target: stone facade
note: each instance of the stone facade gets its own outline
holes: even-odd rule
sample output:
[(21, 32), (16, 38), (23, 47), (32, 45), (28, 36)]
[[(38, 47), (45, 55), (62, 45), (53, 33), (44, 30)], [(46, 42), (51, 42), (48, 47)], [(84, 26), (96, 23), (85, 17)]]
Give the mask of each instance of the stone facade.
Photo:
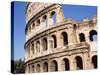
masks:
[(47, 72), (62, 71), (75, 70), (79, 70), (96, 69), (97, 67), (97, 27), (97, 19), (96, 15), (92, 20), (86, 19), (85, 19), (80, 23), (76, 22), (73, 20), (69, 19), (65, 19), (64, 16), (62, 9), (60, 4), (54, 4), (40, 3), (36, 2), (38, 3), (27, 3), (26, 14), (26, 26), (25, 31), (26, 37), (26, 41), (24, 46), (25, 50), (25, 71), (26, 73), (43, 72)]

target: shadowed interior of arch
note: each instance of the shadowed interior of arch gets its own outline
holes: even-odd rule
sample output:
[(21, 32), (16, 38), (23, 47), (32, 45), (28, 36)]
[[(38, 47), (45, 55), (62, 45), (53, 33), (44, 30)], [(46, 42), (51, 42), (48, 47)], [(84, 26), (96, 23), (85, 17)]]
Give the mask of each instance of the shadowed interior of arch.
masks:
[(92, 30), (88, 33), (90, 34), (89, 39), (90, 37), (90, 41), (97, 41), (97, 32), (94, 30)]
[(75, 58), (76, 62), (76, 66), (77, 70), (83, 69), (83, 62), (81, 57), (80, 56), (76, 56)]

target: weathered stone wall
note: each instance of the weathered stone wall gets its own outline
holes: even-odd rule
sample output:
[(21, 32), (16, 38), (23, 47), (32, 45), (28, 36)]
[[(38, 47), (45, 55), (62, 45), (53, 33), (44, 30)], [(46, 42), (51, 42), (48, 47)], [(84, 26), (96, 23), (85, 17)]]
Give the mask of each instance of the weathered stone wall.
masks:
[[(27, 7), (27, 11), (26, 15), (27, 17), (26, 22), (27, 24), (25, 30), (26, 37), (25, 50), (25, 62), (26, 68), (25, 72), (27, 73), (40, 72), (47, 72), (58, 71), (73, 70), (90, 69), (97, 68), (97, 41), (96, 36), (97, 38), (97, 17), (93, 17), (93, 19), (92, 20), (84, 19), (82, 23), (79, 23), (69, 19), (64, 19), (64, 15), (62, 11), (61, 6), (60, 4), (54, 4), (36, 3), (29, 3)], [(28, 11), (30, 10), (31, 12)], [(95, 35), (95, 39), (94, 37)]]

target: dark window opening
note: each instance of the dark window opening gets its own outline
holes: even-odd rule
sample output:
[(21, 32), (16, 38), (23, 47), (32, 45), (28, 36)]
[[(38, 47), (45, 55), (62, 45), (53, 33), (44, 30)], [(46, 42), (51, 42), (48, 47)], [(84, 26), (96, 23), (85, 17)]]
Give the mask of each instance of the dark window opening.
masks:
[(79, 36), (80, 42), (85, 42), (85, 35), (82, 33), (80, 33)]
[(38, 72), (42, 71), (40, 69), (40, 64), (37, 64), (36, 71)]
[(35, 71), (34, 64), (32, 67), (32, 71), (34, 74)]
[(43, 65), (43, 70), (44, 72), (48, 72), (48, 63), (46, 61)]
[(95, 30), (91, 30), (93, 31), (90, 31), (89, 35), (90, 33), (90, 38), (89, 36), (91, 42), (92, 41), (97, 41), (97, 32)]
[(57, 43), (56, 36), (54, 35), (52, 35), (53, 40), (53, 44), (54, 46), (52, 47), (56, 48), (57, 47)]
[(38, 18), (37, 22), (37, 26), (41, 25), (40, 24), (40, 20)]
[(47, 28), (47, 16), (45, 14), (43, 17), (43, 23), (44, 21)]
[(58, 65), (56, 61), (54, 61), (56, 60), (52, 61), (51, 66), (51, 71), (58, 71)]
[(35, 24), (33, 22), (32, 26), (32, 29), (35, 29)]
[(53, 20), (53, 26), (56, 22), (56, 13), (54, 11), (51, 13), (51, 17)]
[(92, 57), (92, 63), (95, 70), (97, 67), (97, 55), (96, 55)]
[(76, 23), (75, 25), (74, 23), (74, 29), (78, 28), (77, 27)]
[(69, 64), (69, 60), (65, 58), (64, 60), (63, 58), (65, 70), (66, 71), (70, 69)]
[(34, 43), (32, 43), (32, 50), (31, 48), (33, 55), (34, 53)]
[(64, 46), (68, 44), (68, 37), (66, 32), (63, 32), (62, 34), (63, 38), (63, 42)]
[(43, 41), (43, 49), (46, 50), (47, 50), (47, 38), (44, 38)]
[(76, 59), (76, 62), (77, 70), (79, 70), (83, 69), (83, 62), (81, 57), (79, 56), (78, 56), (74, 59)]

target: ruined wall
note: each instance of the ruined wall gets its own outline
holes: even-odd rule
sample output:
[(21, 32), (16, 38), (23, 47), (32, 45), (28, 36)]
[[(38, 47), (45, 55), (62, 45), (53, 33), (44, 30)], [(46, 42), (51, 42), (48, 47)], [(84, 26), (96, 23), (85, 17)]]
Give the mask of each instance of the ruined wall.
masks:
[(26, 25), (25, 32), (26, 36), (25, 51), (25, 57), (26, 73), (41, 72), (60, 71), (69, 70), (73, 70), (90, 69), (97, 68), (97, 63), (96, 65), (97, 57), (97, 38), (97, 17), (93, 17), (93, 20), (85, 19), (80, 23), (74, 21), (69, 19), (65, 19), (64, 16), (62, 9), (60, 4), (55, 4), (37, 3), (30, 3), (27, 5), (26, 14)]

